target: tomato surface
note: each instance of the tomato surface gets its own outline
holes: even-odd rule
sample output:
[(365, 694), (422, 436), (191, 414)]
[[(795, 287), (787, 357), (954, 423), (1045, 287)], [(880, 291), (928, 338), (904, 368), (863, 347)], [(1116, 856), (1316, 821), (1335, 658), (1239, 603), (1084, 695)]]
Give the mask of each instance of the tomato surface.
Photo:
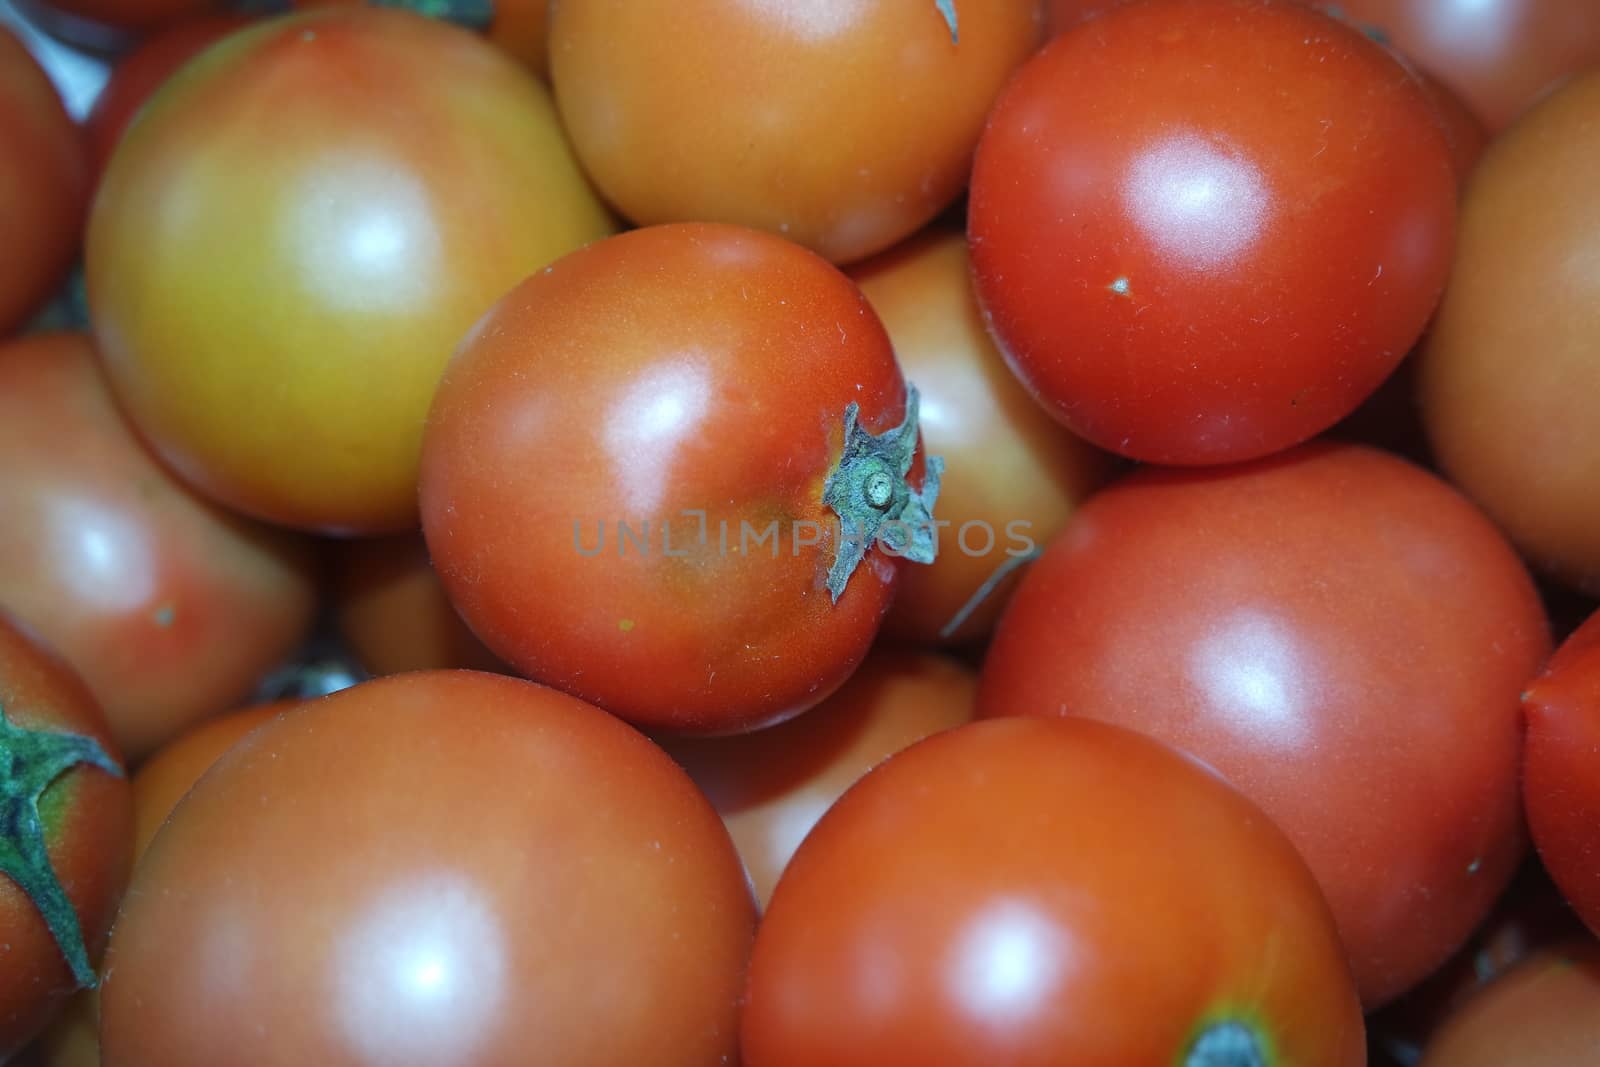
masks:
[(600, 189), (621, 212), (640, 224), (708, 220), (748, 225), (784, 235), (840, 263), (855, 260), (887, 247), (918, 229), (954, 199), (967, 180), (973, 148), (995, 95), (1040, 39), (1037, 0), (990, 0), (942, 5), (931, 0), (689, 0), (660, 4), (619, 3), (614, 0), (562, 0), (551, 13), (549, 62), (558, 104), (579, 156)]
[(946, 459), (937, 515), (940, 552), (931, 566), (905, 569), (885, 628), (890, 635), (924, 643), (964, 643), (986, 637), (1016, 582), (1003, 579), (962, 622), (961, 611), (999, 570), (1013, 567), (1056, 535), (1077, 505), (1110, 475), (1108, 457), (1057, 425), (1035, 404), (1008, 369), (986, 331), (972, 291), (966, 245), (961, 235), (936, 229), (856, 267), (851, 272), (887, 329), (902, 369), (919, 390), (921, 425), (927, 450)]
[(141, 860), (113, 934), (102, 992), (102, 1044), (106, 1067), (259, 1067), (287, 1064), (488, 1067), (537, 1060), (554, 1064), (687, 1067), (731, 1061), (736, 1052), (738, 998), (754, 924), (753, 901), (732, 844), (712, 807), (663, 751), (619, 721), (589, 705), (526, 681), (471, 672), (431, 672), (380, 679), (310, 702), (253, 732), (218, 761), (178, 805)]
[(663, 742), (668, 752), (684, 767), (722, 815), (750, 875), (759, 902), (765, 903), (793, 854), (813, 825), (851, 785), (880, 762), (926, 736), (970, 722), (975, 713), (976, 673), (952, 660), (929, 654), (887, 649), (875, 651), (836, 693), (808, 713), (774, 727), (736, 736), (704, 739), (674, 738)]
[[(539, 76), (548, 79), (548, 44), (549, 0), (495, 0), (488, 4), (470, 0), (405, 0), (401, 3), (386, 5), (403, 7), (470, 26), (474, 17), (487, 9), (489, 14), (487, 26), (472, 25), (474, 29), (481, 29), (489, 39)], [(300, 9), (359, 6), (368, 0), (292, 0), (293, 6)]]
[(1600, 1043), (1600, 945), (1588, 938), (1538, 954), (1478, 994), (1442, 1029), (1426, 1051), (1420, 1067), (1573, 1067), (1594, 1062)]
[(901, 563), (871, 532), (824, 499), (833, 486), (855, 507), (866, 484), (853, 481), (865, 434), (902, 443), (904, 465), (880, 463), (886, 520), (904, 503), (907, 523), (922, 484), (907, 392), (883, 326), (851, 281), (815, 253), (761, 231), (716, 224), (675, 224), (625, 233), (566, 256), (513, 291), (480, 322), (447, 369), (429, 417), (420, 488), (425, 539), (447, 594), (478, 637), (516, 669), (646, 726), (717, 734), (769, 724), (813, 706), (838, 687), (863, 657), (888, 608)]
[(78, 133), (50, 79), (22, 43), (7, 27), (0, 23), (0, 234), (4, 234), (4, 254), (0, 256), (0, 339), (11, 334), (42, 305), (62, 279), (76, 253), (88, 194), (87, 166)]
[(72, 662), (100, 701), (121, 753), (136, 761), (189, 723), (244, 700), (261, 674), (288, 655), (311, 627), (316, 606), (316, 558), (304, 539), (239, 519), (192, 494), (145, 451), (114, 406), (89, 338), (79, 333), (27, 337), (0, 348), (0, 589), (0, 605), (23, 619)]
[(906, 1067), (1070, 1063), (1078, 1067), (1191, 1067), (1364, 1064), (1363, 1022), (1326, 903), (1293, 847), (1259, 810), (1201, 766), (1133, 732), (1084, 720), (979, 722), (936, 735), (893, 757), (863, 778), (817, 823), (778, 884), (755, 941), (742, 1026), (745, 1067)]
[(982, 715), (1089, 716), (1144, 731), (1209, 763), (1268, 812), (1302, 851), (1333, 906), (1366, 1006), (1375, 1008), (1415, 984), (1443, 962), (1487, 913), (1521, 857), (1519, 693), (1549, 650), (1549, 635), (1538, 596), (1519, 560), (1488, 520), (1441, 480), (1388, 454), (1352, 445), (1312, 445), (1268, 460), (1216, 470), (1145, 470), (1098, 493), (1029, 571), (1002, 619), (983, 668), (979, 704)]
[(1526, 811), (1533, 838), (1545, 866), (1586, 924), (1600, 935), (1600, 616), (1598, 612), (1566, 641), (1522, 696), (1527, 728), (1523, 789)]
[(1600, 360), (1594, 356), (1600, 325), (1600, 175), (1600, 71), (1581, 77), (1534, 109), (1493, 143), (1478, 166), (1464, 200), (1460, 237), (1451, 279), (1418, 367), (1419, 408), (1442, 469), (1482, 505), (1537, 565), (1591, 592), (1600, 594), (1600, 493), (1600, 420), (1594, 417), (1593, 397), (1600, 391)]
[(1156, 0), (1113, 9), (1059, 36), (1020, 70), (996, 105), (975, 157), (968, 224), (978, 294), (1002, 350), (1026, 386), (1058, 419), (1093, 443), (1140, 460), (1183, 465), (1238, 461), (1269, 454), (1311, 437), (1350, 412), (1386, 378), (1420, 334), (1443, 287), (1452, 244), (1456, 196), (1448, 144), (1420, 85), (1381, 47), (1342, 23), (1295, 4), (1244, 0)]
[(0, 934), (4, 963), (0, 970), (0, 1061), (6, 1061), (57, 1014), (76, 990), (92, 983), (129, 869), (132, 816), (129, 787), (104, 718), (86, 686), (65, 663), (0, 614), (0, 807), (4, 811), (0, 846)]
[(364, 8), (320, 11), (272, 21), (223, 43), (175, 77), (145, 109), (103, 176), (87, 236), (90, 309), (120, 399), (168, 463), (205, 491), (241, 511), (284, 524), (335, 532), (374, 532), (415, 525), (417, 459), (427, 405), (453, 348), (494, 300), (554, 257), (608, 232), (611, 222), (573, 161), (546, 90), (534, 77), (472, 33), (406, 12)]

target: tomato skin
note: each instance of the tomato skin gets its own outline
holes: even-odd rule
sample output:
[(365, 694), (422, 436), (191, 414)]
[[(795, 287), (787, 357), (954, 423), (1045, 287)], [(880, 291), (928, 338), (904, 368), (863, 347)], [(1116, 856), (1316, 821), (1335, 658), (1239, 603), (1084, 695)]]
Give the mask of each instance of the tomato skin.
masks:
[[(128, 781), (90, 765), (70, 767), (48, 787), (40, 802), (51, 867), (74, 908), (91, 962), (100, 960), (120, 895), (127, 881), (131, 857), (132, 811)], [(62, 1009), (77, 988), (71, 970), (34, 903), (12, 879), (0, 875), (0, 942), (4, 947), (4, 967), (0, 967), (0, 1061), (8, 1060)], [(6, 616), (0, 613), (0, 705), (11, 724), (30, 730), (70, 733), (91, 738), (115, 758), (117, 749), (94, 698), (69, 666)]]
[(1112, 10), (1058, 37), (1019, 71), (993, 110), (973, 170), (968, 227), (978, 294), (1000, 346), (1019, 377), (1052, 414), (1090, 442), (1139, 460), (1184, 465), (1232, 462), (1263, 456), (1307, 439), (1349, 413), (1386, 378), (1420, 334), (1444, 285), (1454, 228), (1455, 194), (1448, 145), (1422, 89), (1381, 47), (1340, 22), (1292, 4), (1250, 0), (1154, 0)]
[(664, 748), (682, 765), (723, 817), (749, 873), (759, 903), (765, 903), (805, 834), (845, 791), (872, 767), (926, 736), (970, 722), (975, 712), (976, 674), (955, 661), (940, 656), (890, 649), (875, 651), (837, 692), (806, 714), (771, 728), (731, 737), (665, 739)]
[[(548, 81), (548, 0), (494, 0), (492, 21), (485, 32), (489, 39), (538, 76)], [(367, 0), (292, 0), (294, 8), (301, 9), (360, 6)], [(446, 12), (451, 5), (445, 4)]]
[(168, 463), (204, 491), (238, 510), (282, 524), (335, 533), (385, 532), (414, 526), (416, 466), (426, 408), (451, 350), (490, 303), (545, 262), (609, 231), (612, 224), (571, 157), (546, 90), (531, 75), (471, 33), (407, 12), (360, 7), (274, 19), (225, 41), (179, 73), (147, 107), (106, 170), (89, 225), (87, 267), (90, 306), (119, 398)]
[(88, 179), (83, 147), (77, 130), (48, 76), (16, 35), (0, 24), (0, 233), (4, 233), (5, 251), (0, 257), (0, 340), (10, 335), (48, 299), (76, 255), (88, 194)]
[(1260, 1029), (1274, 1061), (1314, 1067), (1365, 1063), (1361, 1011), (1325, 904), (1299, 856), (1264, 815), (1204, 768), (1130, 731), (1082, 720), (1010, 720), (961, 726), (914, 745), (869, 773), (821, 819), (782, 877), (756, 937), (742, 1025), (746, 1067), (1057, 1064), (1091, 1067), (1162, 1067), (1183, 1062), (1186, 1047), (1206, 1024), (1231, 1019)]
[(1566, 641), (1524, 694), (1522, 703), (1527, 725), (1523, 791), (1532, 838), (1548, 871), (1589, 928), (1600, 935), (1600, 613), (1596, 613)]
[(1545, 951), (1528, 960), (1475, 996), (1443, 1027), (1426, 1050), (1420, 1067), (1569, 1067), (1592, 1062), (1600, 1045), (1600, 945), (1591, 939), (1582, 939)]
[[(515, 289), (478, 324), (447, 370), (430, 413), (420, 486), (424, 533), (446, 593), (479, 638), (517, 670), (648, 727), (720, 734), (769, 724), (813, 706), (838, 687), (862, 659), (890, 604), (899, 563), (874, 545), (834, 603), (825, 582), (837, 544), (821, 487), (841, 456), (846, 406), (859, 403), (861, 426), (878, 435), (901, 425), (908, 394), (883, 327), (853, 283), (817, 255), (770, 234), (718, 224), (681, 224), (634, 230), (570, 254)], [(636, 532), (649, 523), (649, 540), (624, 541), (621, 524)]]
[[(218, 761), (179, 804), (144, 855), (114, 931), (102, 994), (102, 1041), (106, 1067), (262, 1067), (280, 1064), (504, 1064), (525, 1062), (532, 1048), (544, 1062), (675, 1067), (716, 1063), (736, 1051), (738, 996), (754, 923), (753, 901), (725, 829), (703, 796), (658, 747), (599, 709), (529, 682), (474, 672), (424, 672), (376, 680), (312, 701), (253, 732)], [(224, 979), (212, 963), (220, 952), (231, 964)], [(594, 1025), (596, 1003), (606, 1004), (605, 1026)], [(438, 980), (415, 979), (424, 967)]]
[(746, 225), (782, 234), (842, 264), (880, 251), (922, 227), (957, 196), (968, 177), (972, 152), (988, 110), (1007, 78), (1036, 46), (1040, 31), (1038, 0), (995, 0), (957, 5), (959, 42), (932, 0), (859, 0), (849, 3), (748, 3), (741, 0), (682, 0), (669, 4), (620, 3), (615, 0), (562, 0), (551, 13), (550, 61), (557, 102), (583, 165), (618, 211), (641, 224), (705, 220)]
[(1142, 730), (1213, 765), (1282, 826), (1318, 876), (1338, 920), (1366, 1006), (1374, 1009), (1415, 984), (1451, 955), (1488, 911), (1521, 857), (1519, 692), (1549, 650), (1549, 635), (1536, 590), (1515, 554), (1486, 519), (1442, 481), (1394, 457), (1358, 446), (1318, 444), (1255, 463), (1213, 470), (1144, 470), (1098, 493), (1030, 570), (999, 625), (981, 675), (980, 715), (1087, 716)]
[(1600, 71), (1581, 76), (1536, 107), (1491, 145), (1477, 168), (1464, 200), (1460, 239), (1450, 283), (1418, 365), (1419, 399), (1425, 427), (1443, 470), (1480, 504), (1540, 568), (1593, 594), (1600, 593), (1600, 498), (1592, 490), (1600, 471), (1600, 421), (1594, 418), (1592, 398), (1600, 388), (1600, 361), (1594, 358), (1595, 337), (1600, 336), (1600, 205), (1600, 128), (1592, 121), (1600, 102)]
[(939, 555), (930, 566), (905, 568), (885, 628), (893, 637), (928, 644), (967, 643), (987, 636), (1016, 582), (1008, 578), (949, 636), (941, 633), (998, 568), (1054, 537), (1078, 505), (1110, 475), (1108, 457), (1061, 428), (1036, 405), (1006, 367), (985, 328), (972, 291), (966, 243), (960, 235), (934, 229), (850, 271), (887, 329), (902, 369), (919, 390), (925, 448), (946, 460), (936, 517), (941, 522)]

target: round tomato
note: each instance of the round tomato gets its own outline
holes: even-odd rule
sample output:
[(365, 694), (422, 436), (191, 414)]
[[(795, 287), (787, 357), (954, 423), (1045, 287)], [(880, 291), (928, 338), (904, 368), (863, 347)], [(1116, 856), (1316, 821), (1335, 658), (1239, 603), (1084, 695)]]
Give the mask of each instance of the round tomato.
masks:
[(1518, 781), (1521, 746), (1518, 695), (1549, 649), (1549, 636), (1536, 590), (1513, 551), (1484, 517), (1441, 480), (1394, 457), (1358, 446), (1316, 445), (1262, 461), (1217, 470), (1140, 472), (1093, 497), (1026, 576), (1003, 617), (983, 669), (979, 704), (982, 715), (1087, 716), (1138, 729), (1205, 760), (1263, 807), (1299, 846), (1329, 897), (1367, 1007), (1381, 1005), (1428, 975), (1464, 941), (1506, 885), (1523, 851)]
[(86, 271), (93, 319), (120, 399), (167, 462), (204, 491), (241, 511), (289, 525), (338, 532), (396, 530), (415, 523), (417, 456), (428, 402), (454, 346), (495, 298), (553, 258), (607, 232), (611, 223), (571, 158), (546, 90), (532, 76), (471, 33), (406, 12), (361, 8), (322, 11), (276, 20), (234, 36), (184, 68), (146, 107), (105, 172), (90, 223)]
[(932, 558), (931, 531), (918, 456), (916, 416), (883, 326), (850, 280), (811, 251), (760, 231), (715, 224), (681, 224), (634, 230), (566, 256), (513, 291), (480, 322), (449, 365), (428, 420), (420, 490), (425, 535), (448, 596), (478, 636), (516, 669), (646, 726), (716, 734), (769, 724), (814, 706), (838, 687), (863, 658), (888, 608), (903, 557)]
[(1010, 571), (1058, 532), (1076, 507), (1110, 472), (1106, 457), (1056, 424), (1035, 404), (1007, 368), (988, 335), (972, 292), (966, 245), (960, 234), (932, 231), (851, 271), (886, 327), (903, 370), (919, 389), (919, 418), (928, 450), (946, 459), (936, 524), (940, 549), (933, 564), (904, 572), (885, 630), (893, 636), (925, 643), (968, 642), (986, 637), (1014, 586), (1014, 578), (989, 588), (970, 615), (963, 612), (999, 571)]
[(121, 752), (135, 761), (189, 723), (243, 700), (261, 674), (287, 656), (310, 629), (316, 606), (315, 559), (304, 540), (241, 520), (193, 496), (146, 452), (113, 405), (89, 339), (76, 333), (33, 336), (0, 348), (0, 588), (0, 603), (35, 628), (77, 667), (101, 703)]
[(1442, 1028), (1426, 1050), (1420, 1067), (1573, 1067), (1594, 1062), (1600, 1046), (1600, 943), (1584, 938), (1538, 954), (1482, 991)]
[(95, 984), (95, 970), (129, 869), (132, 814), (129, 790), (104, 718), (89, 691), (67, 665), (0, 615), (0, 826), (0, 935), (4, 964), (0, 969), (0, 1062), (6, 1061), (52, 1019), (77, 989)]
[(579, 156), (601, 190), (625, 215), (642, 224), (713, 219), (765, 229), (809, 246), (836, 262), (852, 261), (887, 247), (929, 221), (961, 192), (985, 115), (1008, 76), (1036, 45), (1040, 29), (1037, 0), (992, 0), (959, 4), (929, 0), (854, 0), (850, 2), (709, 0), (625, 4), (609, 0), (562, 0), (551, 13), (550, 70), (561, 112)]
[[(549, 0), (397, 0), (389, 0), (379, 6), (399, 6), (484, 31), (490, 40), (542, 78), (548, 78), (548, 38)], [(291, 0), (294, 7), (302, 9), (358, 6), (370, 0)]]
[(1137, 459), (1176, 464), (1231, 462), (1269, 454), (1311, 437), (1350, 412), (1387, 377), (1420, 334), (1445, 282), (1454, 225), (1455, 193), (1449, 148), (1423, 88), (1382, 47), (1335, 20), (1297, 5), (1256, 0), (1155, 0), (1116, 8), (1058, 37), (1020, 71), (994, 109), (975, 158), (968, 225), (978, 294), (1006, 358), (1030, 390), (1059, 420), (1094, 443)]
[(732, 737), (667, 740), (666, 749), (684, 767), (722, 815), (742, 856), (760, 902), (766, 902), (785, 867), (810, 828), (855, 781), (883, 760), (927, 736), (972, 720), (977, 678), (968, 668), (938, 656), (885, 650), (873, 653), (834, 696), (800, 717), (771, 728)]
[(1013, 721), (970, 724), (920, 742), (871, 771), (822, 818), (783, 874), (756, 938), (742, 1026), (745, 1067), (906, 1067), (1069, 1063), (1077, 1067), (1208, 1067), (1292, 1063), (1302, 1067), (1364, 1064), (1363, 1019), (1326, 905), (1294, 848), (1260, 811), (1202, 767), (1132, 732), (1088, 721)]
[(66, 273), (76, 253), (88, 191), (87, 168), (78, 132), (49, 78), (12, 31), (0, 24), (0, 234), (4, 234), (4, 252), (0, 256), (0, 338), (10, 334), (43, 304)]
[(1527, 726), (1523, 798), (1534, 842), (1547, 869), (1588, 926), (1600, 935), (1600, 612), (1596, 614), (1565, 642), (1522, 697)]
[(1423, 352), (1419, 372), (1419, 393), (1425, 426), (1443, 469), (1477, 500), (1536, 564), (1594, 593), (1600, 593), (1600, 428), (1592, 400), (1600, 390), (1600, 360), (1595, 353), (1600, 331), (1600, 141), (1600, 77), (1600, 71), (1581, 77), (1534, 109), (1491, 145), (1475, 172), (1464, 201), (1459, 245), (1450, 284)]
[(471, 672), (430, 672), (383, 678), (313, 701), (256, 730), (220, 759), (177, 806), (142, 858), (113, 934), (102, 993), (102, 1043), (107, 1064), (122, 1067), (264, 1067), (283, 1064), (496, 1065), (528, 1061), (622, 1067), (695, 1067), (734, 1059), (741, 980), (753, 933), (754, 903), (727, 832), (705, 798), (661, 750), (613, 717), (572, 698), (522, 680)]

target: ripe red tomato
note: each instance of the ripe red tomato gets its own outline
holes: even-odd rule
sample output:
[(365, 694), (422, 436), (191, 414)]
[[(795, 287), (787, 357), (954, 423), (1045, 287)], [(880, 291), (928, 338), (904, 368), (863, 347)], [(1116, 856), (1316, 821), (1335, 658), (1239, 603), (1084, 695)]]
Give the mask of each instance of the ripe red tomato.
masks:
[(562, 259), (515, 289), (478, 324), (447, 369), (429, 417), (420, 488), (424, 534), (448, 595), (479, 638), (516, 669), (646, 726), (702, 732), (731, 732), (774, 722), (813, 706), (838, 687), (862, 659), (889, 606), (900, 564), (880, 538), (917, 526), (921, 480), (913, 412), (884, 327), (851, 281), (811, 251), (759, 231), (715, 224), (683, 224), (643, 229), (601, 241)]
[(624, 215), (642, 224), (703, 220), (743, 224), (782, 234), (842, 264), (882, 250), (923, 226), (961, 192), (985, 115), (1006, 79), (1037, 45), (1040, 29), (1038, 0), (994, 0), (955, 4), (925, 0), (677, 0), (671, 3), (618, 3), (611, 0), (562, 0), (551, 13), (551, 74), (561, 112), (580, 158), (600, 189)]
[(778, 726), (733, 737), (667, 740), (664, 745), (723, 815), (762, 904), (767, 900), (794, 852), (814, 824), (851, 785), (880, 762), (927, 736), (971, 721), (975, 712), (976, 674), (954, 661), (934, 655), (885, 650), (874, 652), (835, 694), (812, 711)]
[(1524, 801), (1534, 842), (1547, 869), (1588, 926), (1600, 935), (1600, 612), (1596, 614), (1563, 644), (1544, 670), (1522, 696), (1527, 729), (1524, 775)]
[(384, 678), (313, 701), (258, 729), (224, 755), (180, 802), (142, 859), (113, 933), (102, 994), (102, 1045), (110, 1067), (265, 1067), (284, 1064), (468, 1065), (524, 1063), (686, 1067), (731, 1061), (736, 1052), (738, 999), (754, 922), (753, 902), (728, 834), (704, 797), (661, 750), (616, 719), (574, 699), (522, 680), (471, 672), (430, 672)]
[(4, 234), (4, 253), (0, 255), (0, 339), (12, 333), (42, 305), (65, 274), (76, 253), (88, 191), (87, 167), (78, 133), (50, 79), (11, 30), (0, 24), (0, 234)]
[(120, 399), (166, 460), (189, 480), (233, 508), (283, 524), (339, 532), (375, 532), (415, 525), (417, 460), (426, 408), (452, 349), (493, 300), (554, 257), (608, 232), (612, 224), (571, 157), (546, 90), (531, 75), (471, 33), (410, 13), (373, 8), (321, 11), (271, 21), (223, 42), (174, 78), (144, 110), (104, 174), (88, 230), (87, 273), (92, 316)]
[(1441, 480), (1392, 456), (1357, 446), (1315, 445), (1256, 463), (1215, 470), (1140, 472), (1094, 496), (1028, 573), (1002, 619), (982, 672), (980, 712), (986, 715), (1088, 716), (1139, 729), (1207, 761), (1265, 809), (1299, 846), (1329, 897), (1367, 1007), (1377, 1007), (1415, 984), (1445, 960), (1481, 920), (1513, 872), (1523, 849), (1518, 781), (1521, 746), (1518, 695), (1549, 649), (1549, 636), (1537, 593), (1515, 554), (1485, 518)]
[(1585, 938), (1539, 954), (1500, 979), (1476, 996), (1439, 1032), (1426, 1051), (1419, 1067), (1574, 1067), (1595, 1062), (1596, 1051), (1600, 1049), (1600, 943)]
[(132, 827), (131, 797), (106, 723), (90, 693), (69, 667), (0, 615), (0, 826), (0, 935), (4, 964), (0, 969), (0, 1062), (7, 1061), (60, 1011), (77, 988), (92, 984), (118, 899), (128, 876)]
[(970, 642), (987, 636), (1016, 583), (1013, 578), (1000, 582), (958, 627), (950, 628), (986, 582), (1054, 537), (1078, 505), (1111, 473), (1107, 457), (1060, 427), (1037, 406), (1007, 368), (987, 333), (972, 290), (966, 244), (960, 235), (935, 229), (855, 268), (851, 273), (886, 327), (903, 370), (919, 389), (921, 426), (928, 451), (943, 456), (947, 464), (938, 499), (939, 553), (932, 565), (905, 570), (885, 627), (891, 636), (929, 644)]
[(143, 449), (114, 406), (87, 336), (75, 334), (37, 335), (0, 348), (0, 588), (0, 604), (23, 619), (75, 665), (100, 701), (122, 754), (135, 761), (188, 724), (243, 700), (262, 673), (289, 654), (310, 629), (316, 606), (315, 558), (304, 540), (229, 515), (191, 494)]
[(975, 723), (931, 737), (890, 759), (860, 781), (818, 822), (780, 881), (755, 941), (742, 1024), (745, 1067), (899, 1067), (1058, 1064), (1093, 1067), (1292, 1063), (1306, 1067), (1364, 1064), (1363, 1022), (1326, 904), (1293, 847), (1260, 811), (1196, 763), (1131, 732), (1090, 721), (1011, 721)]
[(1153, 0), (1116, 8), (1058, 37), (1020, 71), (995, 107), (977, 153), (971, 187), (969, 230), (978, 294), (1011, 367), (1057, 419), (1096, 444), (1135, 458), (1174, 464), (1220, 463), (1262, 456), (1309, 438), (1350, 412), (1387, 377), (1423, 329), (1446, 279), (1456, 199), (1448, 145), (1421, 86), (1381, 47), (1340, 22), (1294, 4), (1245, 0)]
[(1595, 594), (1600, 591), (1600, 435), (1593, 399), (1600, 390), (1600, 361), (1594, 354), (1600, 331), (1600, 139), (1600, 70), (1577, 79), (1534, 109), (1494, 142), (1478, 166), (1464, 200), (1460, 240), (1451, 280), (1417, 369), (1421, 415), (1443, 470), (1478, 501), (1537, 565)]

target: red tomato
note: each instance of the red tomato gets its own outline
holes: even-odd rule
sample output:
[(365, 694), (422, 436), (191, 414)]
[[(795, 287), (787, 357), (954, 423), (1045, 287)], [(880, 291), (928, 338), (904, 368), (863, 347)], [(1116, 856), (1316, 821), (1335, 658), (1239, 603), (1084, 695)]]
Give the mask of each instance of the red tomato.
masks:
[(0, 826), (0, 953), (0, 1063), (8, 1060), (64, 1007), (70, 994), (95, 980), (94, 963), (98, 961), (129, 869), (132, 814), (129, 789), (103, 716), (89, 691), (67, 666), (0, 615)]
[(991, 1067), (996, 1064), (1071, 1064), (1075, 1067), (1155, 1067), (1285, 1063), (1308, 1067), (1364, 1064), (1363, 1022), (1326, 904), (1293, 847), (1260, 811), (1195, 763), (1132, 732), (1085, 721), (1013, 721), (969, 724), (914, 745), (865, 776), (818, 822), (780, 881), (756, 939), (742, 1024), (745, 1067)]
[(665, 745), (722, 814), (745, 863), (760, 902), (765, 902), (797, 847), (813, 825), (854, 782), (880, 762), (926, 736), (969, 722), (974, 714), (976, 674), (943, 657), (885, 650), (873, 653), (839, 691), (810, 712), (773, 728), (727, 738), (669, 740)]
[(4, 234), (4, 252), (0, 256), (0, 339), (12, 333), (43, 304), (65, 274), (76, 253), (88, 190), (87, 166), (78, 133), (50, 79), (11, 30), (0, 24), (0, 234)]
[(1594, 614), (1559, 650), (1522, 696), (1527, 729), (1524, 775), (1524, 801), (1533, 838), (1547, 869), (1589, 927), (1600, 934), (1600, 613)]
[(979, 147), (972, 179), (969, 230), (978, 295), (1013, 370), (1058, 419), (1096, 444), (1138, 459), (1181, 465), (1226, 462), (1262, 456), (1309, 438), (1350, 412), (1386, 378), (1421, 332), (1445, 283), (1454, 226), (1455, 194), (1448, 145), (1422, 88), (1381, 47), (1339, 22), (1293, 4), (1242, 0), (1156, 0), (1114, 9), (1057, 38), (1020, 71), (996, 106)]
[(541, 1062), (599, 1067), (698, 1067), (734, 1059), (741, 978), (753, 934), (754, 906), (733, 846), (712, 807), (662, 751), (617, 720), (572, 698), (521, 680), (470, 672), (432, 672), (383, 678), (309, 703), (250, 734), (208, 771), (177, 807), (142, 859), (113, 933), (102, 993), (102, 1045), (111, 1067), (268, 1067), (274, 1065), (437, 1067)]
[(580, 158), (600, 189), (624, 215), (642, 224), (703, 220), (743, 224), (782, 234), (838, 262), (850, 262), (885, 248), (923, 226), (961, 192), (985, 115), (1010, 73), (1034, 50), (1040, 33), (1038, 0), (985, 0), (978, 4), (909, 0), (675, 0), (669, 3), (619, 3), (614, 0), (561, 0), (551, 13), (551, 74), (561, 112)]
[(425, 537), (447, 593), (479, 638), (517, 669), (646, 726), (702, 732), (731, 732), (774, 722), (814, 706), (842, 683), (864, 656), (890, 603), (900, 563), (880, 539), (918, 525), (921, 481), (913, 413), (884, 328), (854, 285), (815, 253), (759, 231), (713, 224), (681, 224), (634, 231), (591, 245), (535, 275), (498, 304), (463, 343), (437, 392), (425, 440), (420, 491)]
[(116, 411), (88, 339), (77, 333), (33, 336), (0, 349), (0, 587), (0, 603), (31, 624), (79, 669), (103, 706), (120, 751), (135, 761), (191, 722), (235, 704), (247, 695), (260, 675), (290, 653), (311, 626), (316, 604), (314, 557), (304, 540), (226, 514), (191, 494), (149, 456)]
[(1493, 984), (1468, 1003), (1437, 1035), (1421, 1060), (1421, 1067), (1573, 1067), (1595, 1063), (1600, 1046), (1600, 944), (1586, 938), (1539, 954)]
[(1484, 517), (1442, 481), (1387, 454), (1359, 447), (1318, 445), (1252, 464), (1216, 470), (1143, 471), (1095, 496), (1025, 577), (998, 629), (982, 674), (979, 711), (986, 715), (1082, 715), (1139, 729), (1207, 761), (1267, 811), (1299, 846), (1328, 895), (1367, 1007), (1378, 1007), (1442, 964), (1486, 914), (1523, 854), (1518, 783), (1521, 746), (1518, 695), (1549, 649), (1548, 633), (1536, 591), (1513, 551)]

